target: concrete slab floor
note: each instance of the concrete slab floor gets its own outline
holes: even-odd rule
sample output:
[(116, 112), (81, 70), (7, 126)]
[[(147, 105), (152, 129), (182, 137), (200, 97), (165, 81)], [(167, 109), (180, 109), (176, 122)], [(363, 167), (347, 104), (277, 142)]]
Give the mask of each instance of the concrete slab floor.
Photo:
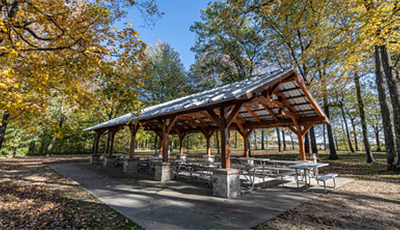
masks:
[[(139, 173), (132, 175), (123, 174), (122, 168), (105, 168), (100, 165), (85, 164), (54, 164), (49, 166), (64, 176), (76, 182), (94, 196), (103, 202), (147, 229), (247, 229), (265, 222), (277, 216), (283, 212), (294, 208), (322, 194), (323, 187), (312, 187), (311, 192), (304, 189), (294, 189), (297, 185), (292, 182), (286, 185), (294, 188), (283, 188), (279, 186), (280, 181), (268, 182), (265, 188), (246, 194), (234, 199), (226, 199), (212, 196), (212, 191), (206, 186), (198, 186), (194, 183), (187, 183), (179, 181), (161, 182), (152, 180), (150, 175)], [(353, 180), (352, 178), (337, 177), (336, 183), (338, 187)]]

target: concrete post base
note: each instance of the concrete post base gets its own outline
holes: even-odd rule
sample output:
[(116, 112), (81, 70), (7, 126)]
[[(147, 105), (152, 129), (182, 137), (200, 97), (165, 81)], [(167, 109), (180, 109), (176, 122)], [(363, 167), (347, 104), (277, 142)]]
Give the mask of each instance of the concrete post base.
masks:
[(114, 162), (116, 161), (117, 156), (110, 156), (106, 155), (108, 156), (104, 156), (103, 167), (112, 167), (114, 166)]
[(133, 174), (137, 172), (138, 171), (139, 159), (140, 158), (129, 158), (124, 160), (123, 168), (123, 172), (127, 174)]
[(100, 162), (100, 155), (94, 155), (94, 154), (90, 156), (90, 164), (100, 164), (101, 160)]
[(170, 181), (173, 177), (173, 166), (171, 166), (171, 163), (167, 162), (156, 162), (155, 165), (155, 180), (163, 182), (164, 181)]
[(212, 183), (213, 181), (213, 195), (230, 199), (236, 197), (240, 195), (240, 180), (239, 182), (240, 171), (237, 169), (215, 169), (217, 170), (213, 170)]

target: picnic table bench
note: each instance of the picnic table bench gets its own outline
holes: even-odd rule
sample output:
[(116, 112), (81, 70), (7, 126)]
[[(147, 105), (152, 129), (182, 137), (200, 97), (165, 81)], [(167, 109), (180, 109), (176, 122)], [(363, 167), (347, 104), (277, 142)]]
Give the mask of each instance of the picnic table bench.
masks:
[(335, 178), (336, 176), (337, 178), (338, 174), (335, 174), (331, 173), (333, 174), (328, 174), (323, 176), (317, 177), (316, 180), (319, 186), (319, 182), (322, 181), (324, 186), (324, 192), (326, 192), (326, 181), (330, 179), (334, 180), (333, 181), (333, 185), (334, 184), (332, 188), (335, 188), (336, 187)]

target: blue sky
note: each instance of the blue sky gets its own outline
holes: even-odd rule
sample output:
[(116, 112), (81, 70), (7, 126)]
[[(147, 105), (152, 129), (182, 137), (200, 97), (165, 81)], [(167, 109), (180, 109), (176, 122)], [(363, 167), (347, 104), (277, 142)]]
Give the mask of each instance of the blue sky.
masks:
[(189, 28), (196, 21), (200, 21), (200, 10), (207, 7), (207, 5), (210, 0), (157, 0), (157, 4), (160, 10), (165, 13), (161, 19), (159, 19), (154, 27), (150, 28), (143, 27), (143, 20), (141, 19), (137, 10), (133, 9), (129, 12), (128, 19), (130, 19), (133, 25), (133, 28), (138, 31), (143, 41), (154, 45), (158, 39), (171, 45), (174, 49), (180, 53), (180, 57), (185, 66), (186, 69), (189, 69), (190, 64), (194, 63), (194, 53), (189, 50), (194, 45), (196, 37), (194, 33), (190, 32)]

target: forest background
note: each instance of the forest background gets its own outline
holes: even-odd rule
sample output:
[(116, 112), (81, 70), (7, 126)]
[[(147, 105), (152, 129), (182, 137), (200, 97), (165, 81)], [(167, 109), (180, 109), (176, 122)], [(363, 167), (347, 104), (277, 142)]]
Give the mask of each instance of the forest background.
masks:
[[(186, 71), (174, 47), (161, 41), (153, 46), (145, 44), (126, 18), (126, 9), (134, 7), (140, 12), (149, 26), (164, 14), (158, 9), (155, 1), (41, 1), (1, 1), (0, 42), (0, 56), (1, 70), (0, 87), (2, 123), (0, 127), (0, 152), (6, 156), (23, 156), (67, 154), (92, 154), (95, 134), (81, 131), (85, 128), (130, 112), (138, 113), (142, 108), (222, 85), (256, 76), (263, 73), (288, 66), (294, 66), (331, 121), (331, 125), (313, 127), (305, 138), (306, 152), (316, 153), (321, 150), (328, 150), (331, 159), (340, 158), (338, 151), (363, 151), (367, 162), (374, 162), (372, 151), (386, 151), (388, 170), (400, 169), (400, 106), (398, 89), (400, 84), (399, 67), (399, 0), (371, 1), (352, 0), (315, 2), (283, 0), (279, 1), (241, 0), (213, 1), (201, 13), (201, 20), (190, 27), (197, 39), (192, 49), (196, 54), (195, 63)], [(287, 129), (258, 129), (250, 136), (252, 149), (276, 148), (280, 151), (296, 148), (298, 138)], [(140, 130), (136, 138), (139, 151), (157, 151), (158, 140), (156, 134)], [(116, 135), (115, 152), (129, 152), (129, 130), (121, 130)], [(205, 148), (205, 137), (201, 134), (189, 134), (184, 143), (187, 150)], [(232, 130), (230, 143), (233, 149), (243, 148), (243, 139)], [(100, 152), (107, 152), (109, 137), (106, 132), (100, 139)], [(213, 151), (218, 153), (218, 133), (212, 139)], [(116, 21), (125, 22), (120, 30), (112, 26)], [(171, 136), (172, 148), (180, 141)]]

